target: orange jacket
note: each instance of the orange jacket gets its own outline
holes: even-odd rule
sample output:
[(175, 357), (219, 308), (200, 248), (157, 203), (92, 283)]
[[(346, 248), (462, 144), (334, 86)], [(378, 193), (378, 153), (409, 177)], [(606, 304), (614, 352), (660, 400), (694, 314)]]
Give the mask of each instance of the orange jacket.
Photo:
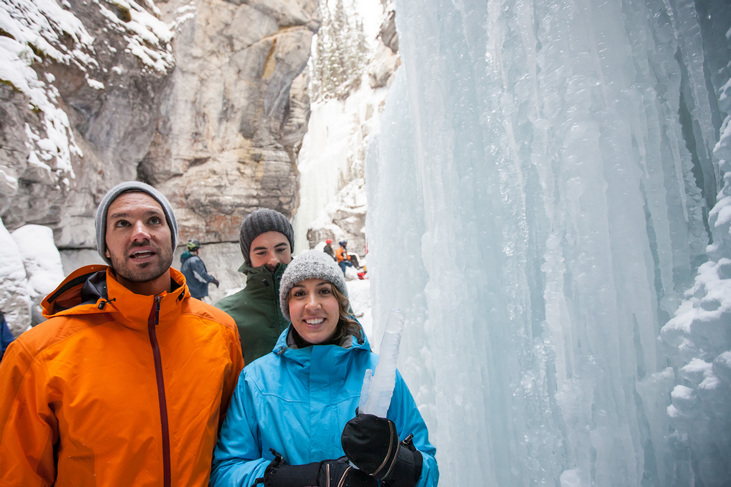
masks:
[(19, 336), (10, 346), (0, 366), (0, 486), (208, 486), (212, 454), (218, 432), (243, 364), (237, 328), (232, 318), (212, 306), (191, 298), (182, 273), (171, 268), (174, 291), (156, 296), (136, 295), (118, 283), (107, 266), (93, 265), (75, 271), (43, 301), (44, 313), (49, 319)]
[(338, 263), (344, 260), (349, 260), (349, 257), (346, 250), (341, 246), (336, 249), (336, 258)]

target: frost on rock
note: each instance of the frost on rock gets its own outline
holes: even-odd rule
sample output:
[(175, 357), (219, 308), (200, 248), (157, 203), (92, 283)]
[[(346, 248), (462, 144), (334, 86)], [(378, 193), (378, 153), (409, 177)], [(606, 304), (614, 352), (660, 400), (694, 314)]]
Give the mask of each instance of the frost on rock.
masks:
[[(718, 160), (723, 184), (715, 205), (710, 212), (709, 220), (714, 242), (707, 247), (709, 261), (699, 267), (693, 287), (686, 293), (686, 299), (679, 307), (674, 317), (661, 330), (661, 338), (673, 351), (671, 355), (680, 365), (676, 379), (677, 383), (671, 395), (672, 405), (667, 409), (680, 444), (690, 453), (690, 461), (702, 464), (703, 480), (710, 485), (727, 481), (730, 472), (727, 460), (731, 454), (731, 442), (727, 434), (731, 429), (731, 411), (728, 406), (731, 401), (731, 257), (731, 164), (731, 117), (727, 117), (721, 129), (721, 137), (714, 150), (714, 156)], [(727, 82), (721, 101), (731, 88)]]
[(137, 57), (148, 67), (159, 72), (165, 72), (174, 66), (174, 58), (170, 42), (173, 36), (173, 31), (163, 22), (148, 12), (136, 2), (120, 0), (110, 3), (96, 0), (100, 7), (102, 14), (109, 20), (110, 26), (124, 33), (127, 44), (126, 51)]
[[(93, 72), (99, 72), (101, 68), (96, 60), (95, 40), (80, 19), (72, 12), (54, 0), (5, 0), (0, 5), (0, 30), (4, 33), (0, 38), (0, 80), (27, 96), (30, 110), (39, 114), (40, 118), (37, 128), (26, 125), (27, 145), (29, 152), (29, 164), (46, 168), (57, 175), (60, 186), (67, 187), (70, 178), (75, 178), (71, 160), (83, 157), (82, 151), (75, 140), (70, 121), (52, 74), (47, 72), (44, 78), (38, 76), (38, 72), (55, 63), (71, 66), (84, 76), (88, 85), (95, 90), (105, 90), (105, 84), (94, 77)], [(172, 32), (165, 24), (134, 2), (94, 0), (111, 27), (122, 33), (127, 44), (126, 51), (137, 57), (150, 70), (167, 72), (174, 64), (171, 44)], [(108, 50), (114, 51), (113, 46), (104, 46)]]
[(67, 115), (59, 106), (58, 91), (53, 85), (53, 76), (42, 81), (31, 66), (42, 62), (47, 58), (63, 64), (72, 65), (84, 71), (95, 64), (93, 57), (93, 37), (89, 35), (80, 20), (52, 0), (10, 0), (0, 4), (0, 28), (9, 35), (0, 37), (0, 78), (28, 97), (30, 108), (42, 114), (42, 125), (45, 133), (36, 133), (26, 127), (31, 164), (41, 164), (47, 166), (48, 170), (74, 177), (71, 165), (71, 154), (82, 156), (82, 152), (76, 144)]
[(49, 227), (38, 225), (25, 225), (11, 234), (17, 245), (24, 266), (31, 298), (38, 304), (62, 282), (65, 276), (59, 252), (54, 243), (53, 232)]
[(0, 218), (0, 245), (4, 249), (0, 256), (0, 281), (2, 285), (0, 289), (0, 309), (4, 311), (6, 320), (12, 333), (16, 336), (29, 328), (31, 324), (31, 294), (23, 261), (19, 248)]

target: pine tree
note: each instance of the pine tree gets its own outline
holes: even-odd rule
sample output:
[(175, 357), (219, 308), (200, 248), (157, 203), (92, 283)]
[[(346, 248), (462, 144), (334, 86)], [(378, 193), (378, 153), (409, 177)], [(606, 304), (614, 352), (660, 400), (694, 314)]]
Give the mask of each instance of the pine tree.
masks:
[(315, 39), (315, 46), (310, 64), (310, 94), (313, 101), (335, 97), (347, 90), (348, 84), (360, 78), (368, 61), (369, 49), (360, 17), (348, 13), (357, 11), (351, 3), (349, 10), (345, 8), (344, 0), (320, 0), (320, 7), (322, 21), (322, 25)]

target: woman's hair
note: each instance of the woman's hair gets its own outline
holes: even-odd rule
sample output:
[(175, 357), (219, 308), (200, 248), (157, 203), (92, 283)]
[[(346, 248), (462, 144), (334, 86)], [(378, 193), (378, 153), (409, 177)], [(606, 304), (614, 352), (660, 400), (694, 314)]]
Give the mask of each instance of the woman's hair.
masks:
[(359, 343), (363, 343), (362, 331), (360, 326), (349, 311), (350, 307), (349, 299), (344, 295), (331, 283), (329, 283), (331, 287), (334, 296), (337, 298), (339, 306), (339, 319), (335, 335), (333, 338), (338, 341), (347, 335), (352, 335), (356, 337)]

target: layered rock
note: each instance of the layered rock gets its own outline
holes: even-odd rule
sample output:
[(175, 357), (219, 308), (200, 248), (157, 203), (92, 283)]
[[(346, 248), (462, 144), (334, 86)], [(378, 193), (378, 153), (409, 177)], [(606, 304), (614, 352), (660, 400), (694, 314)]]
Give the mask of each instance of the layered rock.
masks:
[[(180, 229), (179, 242), (193, 236), (203, 242), (237, 242), (240, 222), (252, 210), (266, 205), (291, 217), (297, 205), (297, 157), (310, 112), (305, 69), (312, 39), (320, 24), (316, 0), (266, 1), (231, 1), (213, 0), (160, 2), (121, 0), (38, 2), (31, 0), (6, 0), (0, 6), (0, 53), (4, 60), (0, 72), (0, 218), (10, 232), (29, 223), (51, 227), (57, 248), (73, 254), (63, 261), (80, 265), (100, 260), (91, 249), (95, 248), (94, 214), (99, 201), (109, 188), (124, 180), (138, 179), (151, 183), (169, 197), (176, 211)], [(242, 260), (233, 247), (220, 255), (235, 269)], [(0, 298), (0, 308), (11, 301)]]
[(304, 74), (312, 37), (319, 27), (316, 1), (278, 2), (232, 2), (209, 0), (192, 3), (170, 1), (157, 8), (151, 2), (113, 1), (64, 3), (64, 8), (49, 2), (38, 7), (31, 0), (14, 0), (2, 6), (2, 45), (14, 62), (13, 72), (3, 71), (0, 85), (2, 158), (0, 162), (0, 215), (9, 231), (30, 222), (52, 227), (59, 248), (93, 248), (93, 213), (102, 195), (121, 180), (142, 179), (161, 189), (179, 211), (181, 240), (193, 235), (204, 241), (235, 240), (240, 219), (258, 206), (271, 206), (291, 216), (297, 203), (296, 157), (310, 116)]
[[(179, 212), (181, 237), (194, 236), (203, 242), (236, 241), (241, 219), (254, 209), (265, 206), (292, 216), (297, 202), (296, 160), (302, 138), (306, 132), (309, 109), (306, 78), (303, 72), (307, 62), (313, 35), (319, 27), (316, 1), (235, 3), (212, 0), (197, 3), (190, 19), (179, 26), (173, 42), (177, 64), (172, 74), (169, 88), (162, 93), (160, 110), (151, 147), (139, 166), (140, 175), (165, 193)], [(169, 11), (180, 11), (176, 1), (165, 5)]]

